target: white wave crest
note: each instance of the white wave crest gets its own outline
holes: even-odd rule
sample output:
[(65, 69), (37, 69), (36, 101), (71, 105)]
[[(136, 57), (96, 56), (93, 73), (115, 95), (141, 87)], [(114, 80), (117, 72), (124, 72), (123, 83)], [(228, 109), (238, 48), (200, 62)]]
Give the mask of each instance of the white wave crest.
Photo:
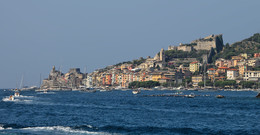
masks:
[(34, 96), (25, 96), (21, 95), (17, 97), (15, 98), (34, 98)]
[(2, 99), (2, 101), (7, 102), (21, 102), (30, 103), (33, 101), (31, 100), (21, 99), (17, 99), (15, 96), (14, 100), (10, 100), (9, 97), (6, 97)]
[(44, 92), (38, 92), (35, 94), (57, 94), (54, 92), (46, 92), (48, 93)]
[(15, 102), (20, 100), (18, 99), (10, 100), (9, 97), (6, 97), (2, 99), (2, 101), (9, 102)]
[(3, 125), (0, 125), (0, 130), (4, 130), (4, 129)]
[[(103, 135), (107, 135), (110, 133), (98, 132), (94, 132), (82, 130), (73, 129), (70, 127), (56, 126), (52, 126), (50, 127), (31, 127), (23, 128), (23, 130), (39, 131), (44, 131), (55, 132), (59, 131), (57, 132), (63, 132), (77, 134), (94, 134)], [(88, 125), (88, 127), (93, 127), (90, 125)]]

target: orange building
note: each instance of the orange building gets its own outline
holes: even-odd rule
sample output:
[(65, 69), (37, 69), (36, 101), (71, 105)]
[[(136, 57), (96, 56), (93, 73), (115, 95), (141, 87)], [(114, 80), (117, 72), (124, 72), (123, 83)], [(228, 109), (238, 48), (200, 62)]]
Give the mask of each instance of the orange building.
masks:
[(107, 85), (111, 85), (112, 83), (112, 78), (111, 80), (112, 76), (111, 74), (106, 74), (105, 77), (105, 84)]

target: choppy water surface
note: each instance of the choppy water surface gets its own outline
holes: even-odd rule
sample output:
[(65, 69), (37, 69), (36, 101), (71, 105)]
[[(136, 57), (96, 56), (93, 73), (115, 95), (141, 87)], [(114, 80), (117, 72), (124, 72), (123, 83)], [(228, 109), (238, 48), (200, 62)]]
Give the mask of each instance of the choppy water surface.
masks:
[[(260, 134), (260, 99), (255, 98), (257, 92), (240, 91), (242, 92), (224, 91), (205, 92), (201, 91), (184, 91), (184, 94), (188, 94), (193, 93), (200, 96), (194, 98), (176, 97), (160, 97), (142, 96), (145, 95), (159, 95), (163, 94), (168, 95), (176, 91), (142, 91), (141, 94), (133, 95), (131, 91), (123, 91), (101, 92), (91, 93), (74, 91), (42, 93), (31, 91), (20, 92), (21, 96), (17, 98), (13, 101), (9, 101), (8, 96), (15, 93), (13, 91), (5, 90), (0, 90), (0, 134), (55, 134), (59, 135), (68, 134), (164, 134), (255, 134)], [(219, 99), (214, 96), (220, 94), (226, 97)]]

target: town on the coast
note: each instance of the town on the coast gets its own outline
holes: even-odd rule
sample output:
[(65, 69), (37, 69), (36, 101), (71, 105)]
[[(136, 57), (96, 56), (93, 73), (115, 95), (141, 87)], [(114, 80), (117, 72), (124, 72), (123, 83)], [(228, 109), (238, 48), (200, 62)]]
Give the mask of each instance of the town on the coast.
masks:
[(162, 48), (154, 57), (147, 56), (146, 58), (141, 57), (141, 58), (135, 60), (123, 62), (113, 65), (108, 66), (102, 69), (98, 69), (91, 73), (82, 73), (79, 68), (71, 68), (67, 73), (63, 73), (58, 69), (53, 66), (48, 77), (42, 81), (40, 89), (55, 90), (69, 90), (92, 89), (107, 89), (111, 90), (116, 89), (135, 89), (139, 88), (148, 89), (227, 89), (259, 89), (260, 71), (260, 34), (257, 33), (252, 36), (241, 41), (230, 44), (227, 43), (224, 45), (222, 34), (216, 35), (212, 35), (192, 41), (189, 43), (180, 43), (178, 46), (174, 45), (170, 45), (167, 50)]

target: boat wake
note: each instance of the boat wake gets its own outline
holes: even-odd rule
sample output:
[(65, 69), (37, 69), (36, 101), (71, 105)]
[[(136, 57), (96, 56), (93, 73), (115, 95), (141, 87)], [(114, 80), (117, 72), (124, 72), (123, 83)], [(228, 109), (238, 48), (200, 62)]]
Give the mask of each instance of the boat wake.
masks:
[(57, 94), (54, 92), (37, 92), (37, 94)]
[(39, 132), (38, 131), (50, 132), (55, 134), (56, 133), (65, 133), (80, 134), (101, 134), (106, 135), (109, 133), (105, 133), (99, 132), (89, 131), (78, 129), (74, 129), (70, 127), (58, 126), (52, 126), (48, 127), (28, 127), (20, 129), (22, 130), (26, 130)]
[(2, 101), (7, 102), (28, 102), (26, 103), (30, 102), (34, 101), (32, 100), (24, 99), (15, 97), (13, 100), (9, 100), (11, 99), (8, 97), (4, 97), (2, 100)]
[(27, 96), (20, 95), (20, 96), (15, 97), (17, 98), (36, 98), (33, 96)]
[(6, 125), (0, 125), (0, 134), (2, 130), (3, 131), (7, 131), (12, 130), (10, 131), (16, 132), (30, 134), (85, 134), (83, 135), (88, 134), (94, 135), (92, 134), (105, 135), (110, 135), (110, 133), (96, 131), (91, 125), (78, 126), (74, 127), (58, 126), (34, 127), (24, 127), (14, 124), (8, 124)]
[(255, 130), (237, 129), (230, 130), (219, 128), (214, 129), (207, 127), (200, 128), (190, 127), (165, 127), (143, 126), (133, 126), (127, 125), (123, 126), (111, 125), (106, 125), (99, 127), (94, 127), (90, 125), (68, 126), (39, 126), (37, 127), (23, 126), (15, 124), (11, 124), (1, 125), (0, 123), (0, 134), (2, 133), (9, 132), (13, 133), (32, 134), (59, 134), (57, 135), (66, 134), (92, 134), (90, 135), (96, 134), (100, 135), (123, 134), (148, 134), (146, 133), (155, 134), (170, 134), (168, 133), (175, 134), (230, 134), (234, 133), (239, 134), (259, 134), (260, 130), (256, 129)]

